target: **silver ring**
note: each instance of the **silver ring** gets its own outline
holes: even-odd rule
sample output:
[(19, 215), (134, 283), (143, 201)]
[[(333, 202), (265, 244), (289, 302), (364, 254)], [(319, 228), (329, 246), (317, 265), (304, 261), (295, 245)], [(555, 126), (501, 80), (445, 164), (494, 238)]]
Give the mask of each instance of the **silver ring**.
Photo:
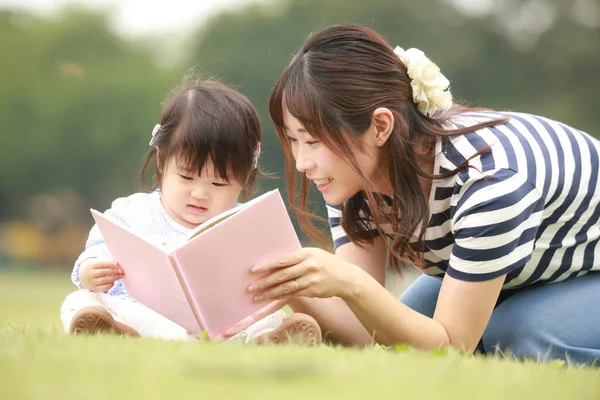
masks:
[(299, 291), (300, 289), (298, 283), (296, 279), (294, 279), (294, 282), (296, 287), (296, 291)]

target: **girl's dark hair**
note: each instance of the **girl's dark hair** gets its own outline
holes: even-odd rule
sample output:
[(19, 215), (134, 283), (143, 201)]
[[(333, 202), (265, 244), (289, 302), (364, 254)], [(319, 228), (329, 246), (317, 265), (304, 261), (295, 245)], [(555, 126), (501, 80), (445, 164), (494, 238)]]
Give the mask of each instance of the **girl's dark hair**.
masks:
[(175, 156), (183, 169), (200, 174), (208, 159), (214, 164), (215, 175), (227, 182), (232, 178), (243, 184), (242, 198), (247, 200), (254, 191), (258, 177), (262, 174), (255, 163), (255, 157), (261, 138), (261, 129), (259, 115), (249, 100), (241, 93), (215, 80), (204, 80), (197, 78), (197, 74), (193, 71), (186, 74), (180, 86), (172, 90), (163, 104), (160, 127), (153, 140), (150, 148), (142, 161), (140, 179), (143, 185), (145, 175), (159, 149), (157, 163), (153, 164), (155, 171), (152, 188), (160, 187), (162, 180), (162, 168), (157, 167), (166, 165)]
[[(381, 225), (389, 223), (392, 227), (390, 251), (392, 267), (399, 272), (399, 262), (409, 262), (423, 268), (424, 236), (429, 216), (428, 202), (420, 183), (419, 178), (433, 179), (449, 177), (468, 167), (468, 161), (455, 170), (441, 175), (428, 175), (418, 165), (415, 147), (420, 146), (432, 150), (438, 137), (463, 134), (485, 126), (506, 122), (506, 117), (457, 130), (446, 130), (443, 125), (460, 112), (477, 110), (457, 105), (430, 118), (420, 113), (412, 99), (411, 80), (405, 67), (388, 43), (375, 32), (365, 27), (354, 25), (339, 25), (327, 28), (309, 37), (274, 86), (269, 101), (269, 111), (284, 151), (289, 200), (295, 209), (300, 226), (310, 237), (322, 244), (329, 244), (328, 238), (313, 225), (312, 220), (315, 216), (307, 209), (309, 187), (306, 176), (302, 176), (300, 192), (296, 203), (296, 173), (293, 159), (284, 128), (284, 107), (317, 139), (348, 163), (362, 179), (366, 188), (342, 204), (342, 226), (351, 241), (361, 246), (373, 241), (367, 221), (372, 220), (382, 235)], [(380, 106), (390, 110), (394, 117), (393, 132), (380, 152), (387, 163), (394, 194), (390, 213), (383, 213), (384, 197), (372, 192), (373, 185), (363, 173), (350, 148), (360, 145), (360, 139), (372, 122), (373, 112)], [(415, 245), (411, 239), (415, 233), (419, 237)], [(487, 149), (482, 149), (471, 158), (477, 156)]]

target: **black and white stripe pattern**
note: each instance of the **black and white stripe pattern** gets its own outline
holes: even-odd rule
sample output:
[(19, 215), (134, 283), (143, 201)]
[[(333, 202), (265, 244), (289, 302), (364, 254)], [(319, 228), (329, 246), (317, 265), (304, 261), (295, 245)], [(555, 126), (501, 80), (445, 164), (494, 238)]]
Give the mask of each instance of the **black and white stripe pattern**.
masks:
[[(594, 270), (600, 270), (600, 224), (600, 199), (599, 164), (600, 142), (585, 133), (550, 119), (519, 113), (503, 113), (512, 116), (507, 124), (481, 129), (461, 136), (440, 139), (436, 145), (435, 174), (453, 170), (481, 149), (490, 146), (491, 150), (469, 161), (471, 167), (444, 181), (434, 181), (429, 201), (431, 215), (425, 237), (427, 268), (424, 272), (441, 277), (446, 273), (458, 279), (473, 281), (481, 281), (507, 274), (504, 288), (516, 288), (538, 283), (556, 282)], [(340, 208), (327, 206), (333, 240), (336, 247), (349, 241), (340, 224)], [(465, 114), (453, 122), (455, 126), (462, 127), (500, 117), (500, 113), (481, 112)]]

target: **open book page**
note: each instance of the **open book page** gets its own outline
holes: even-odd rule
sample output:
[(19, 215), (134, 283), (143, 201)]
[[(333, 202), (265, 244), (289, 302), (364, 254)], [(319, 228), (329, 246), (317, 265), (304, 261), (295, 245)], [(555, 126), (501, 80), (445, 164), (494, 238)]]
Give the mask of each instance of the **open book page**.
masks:
[(132, 298), (183, 327), (192, 332), (200, 332), (199, 324), (184, 293), (178, 277), (172, 266), (170, 257), (164, 250), (137, 235), (126, 227), (110, 219), (96, 210), (92, 210), (92, 214), (107, 246), (112, 259), (118, 262), (124, 270), (124, 276), (122, 280), (127, 291)]
[(232, 209), (227, 212), (220, 214), (215, 218), (211, 218), (210, 220), (205, 223), (201, 224), (201, 226), (195, 229), (188, 237), (188, 241), (206, 231), (215, 226), (224, 220), (230, 217), (239, 211), (238, 209)]
[(275, 189), (254, 198), (247, 202), (242, 204), (237, 207), (233, 208), (211, 218), (192, 230), (188, 237), (188, 241), (197, 236), (207, 231), (223, 221), (228, 218), (242, 210), (253, 205), (260, 201), (264, 198), (279, 190)]

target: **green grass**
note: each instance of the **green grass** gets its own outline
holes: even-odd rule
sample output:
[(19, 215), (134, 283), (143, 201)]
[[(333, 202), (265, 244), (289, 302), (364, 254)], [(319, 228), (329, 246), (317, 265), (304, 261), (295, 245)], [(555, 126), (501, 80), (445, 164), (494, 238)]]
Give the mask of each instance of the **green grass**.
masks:
[(287, 346), (269, 346), (263, 347), (208, 343), (174, 342), (113, 336), (71, 337), (63, 333), (59, 318), (59, 308), (64, 297), (74, 288), (69, 281), (68, 271), (61, 273), (17, 273), (0, 271), (0, 399), (100, 399), (118, 398), (163, 399), (200, 398), (313, 399), (411, 399), (465, 399), (478, 398), (501, 399), (553, 399), (557, 398), (600, 399), (600, 371), (591, 369), (565, 368), (555, 364), (522, 363), (497, 357), (463, 357), (453, 352), (426, 353), (409, 349), (393, 352), (379, 348), (363, 350), (322, 347), (313, 349)]

